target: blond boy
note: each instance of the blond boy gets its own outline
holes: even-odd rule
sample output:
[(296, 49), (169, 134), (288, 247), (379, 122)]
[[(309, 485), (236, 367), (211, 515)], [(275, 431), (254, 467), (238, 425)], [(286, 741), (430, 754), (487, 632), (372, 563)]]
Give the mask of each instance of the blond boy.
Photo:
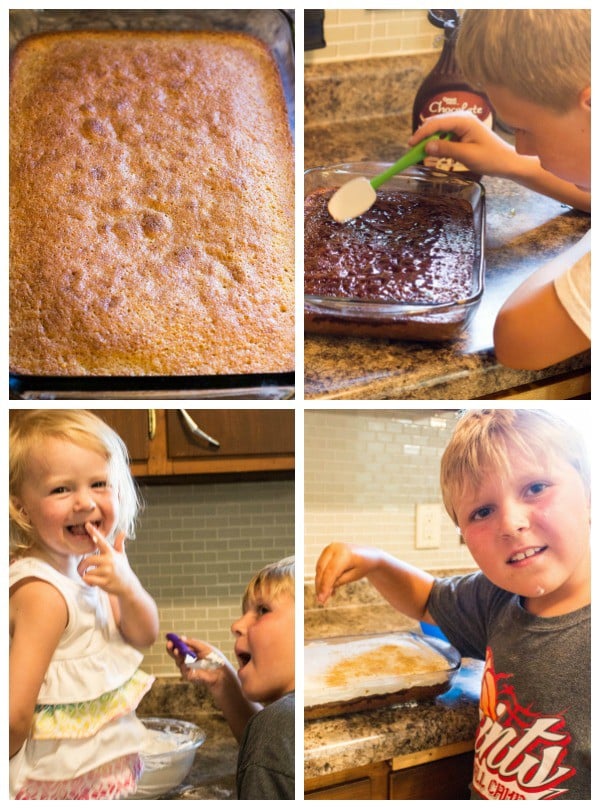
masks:
[(242, 598), (242, 616), (232, 624), (238, 668), (237, 672), (213, 646), (198, 640), (186, 639), (186, 643), (195, 651), (201, 660), (217, 652), (224, 664), (215, 669), (193, 669), (187, 666), (178, 652), (168, 643), (168, 651), (173, 656), (185, 679), (205, 683), (240, 745), (236, 777), (237, 797), (241, 800), (262, 799), (294, 800), (294, 762), (295, 660), (294, 650), (295, 566), (293, 556), (265, 567), (252, 577)]
[(481, 571), (470, 575), (437, 579), (376, 549), (336, 543), (325, 548), (317, 564), (316, 593), (324, 603), (337, 586), (366, 576), (395, 608), (415, 619), (437, 624), (462, 655), (485, 660), (471, 795), (479, 799), (590, 799), (590, 477), (583, 440), (570, 426), (546, 413), (532, 410), (485, 410), (468, 412), (461, 418), (442, 459), (441, 480), (444, 502)]
[[(468, 81), (486, 92), (500, 120), (515, 132), (515, 149), (470, 114), (448, 114), (429, 118), (410, 139), (411, 144), (437, 131), (452, 131), (456, 139), (428, 144), (428, 153), (455, 159), (477, 173), (505, 177), (576, 208), (589, 212), (591, 203), (591, 32), (590, 11), (585, 9), (502, 9), (464, 11), (457, 44), (457, 57)], [(590, 233), (571, 249), (530, 276), (507, 300), (497, 316), (494, 332), (495, 352), (502, 363), (515, 368), (543, 368), (590, 348)]]

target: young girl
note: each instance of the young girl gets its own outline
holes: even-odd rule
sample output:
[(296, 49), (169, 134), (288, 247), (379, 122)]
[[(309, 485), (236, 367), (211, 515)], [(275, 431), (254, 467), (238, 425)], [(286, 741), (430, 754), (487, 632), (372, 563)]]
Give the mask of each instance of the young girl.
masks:
[(139, 504), (122, 440), (101, 420), (86, 410), (14, 411), (10, 432), (10, 638), (9, 711), (10, 799), (114, 799), (133, 793), (142, 770), (139, 753), (146, 730), (134, 714), (138, 703), (151, 686), (153, 679), (138, 669), (143, 656), (137, 648), (153, 644), (159, 631), (156, 605), (130, 568), (124, 549), (125, 537), (132, 535)]

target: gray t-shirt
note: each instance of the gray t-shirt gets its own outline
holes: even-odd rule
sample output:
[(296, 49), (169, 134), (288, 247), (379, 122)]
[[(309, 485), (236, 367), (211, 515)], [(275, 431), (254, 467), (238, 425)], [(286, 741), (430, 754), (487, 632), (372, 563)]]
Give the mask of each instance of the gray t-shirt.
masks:
[(263, 709), (253, 716), (246, 727), (240, 745), (237, 770), (237, 796), (239, 800), (293, 800), (295, 787), (294, 749), (295, 735), (295, 693), (291, 692)]
[(495, 586), (480, 573), (467, 575), (436, 580), (428, 604), (430, 613), (449, 640), (462, 655), (485, 660), (479, 715), (480, 719), (475, 742), (475, 761), (472, 791), (473, 799), (505, 800), (518, 799), (591, 799), (590, 743), (591, 645), (591, 606), (558, 617), (540, 618), (523, 609), (519, 597)]

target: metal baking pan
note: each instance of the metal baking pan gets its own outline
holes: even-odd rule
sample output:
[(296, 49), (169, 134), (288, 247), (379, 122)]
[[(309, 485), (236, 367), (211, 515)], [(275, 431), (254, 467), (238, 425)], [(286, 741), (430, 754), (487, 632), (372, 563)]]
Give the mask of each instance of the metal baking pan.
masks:
[[(206, 30), (240, 31), (255, 36), (268, 46), (279, 68), (292, 134), (294, 138), (295, 119), (294, 12), (279, 10), (234, 10), (9, 10), (9, 43), (10, 53), (25, 37), (44, 32), (78, 30)], [(10, 373), (9, 378), (9, 396), (14, 399), (109, 399), (114, 398), (137, 399), (293, 399), (295, 387), (295, 372), (291, 369), (284, 373), (195, 376), (102, 377), (96, 376), (33, 376)]]
[(10, 374), (9, 383), (9, 395), (11, 399), (33, 400), (92, 399), (210, 399), (239, 399), (274, 400), (293, 399), (295, 394), (295, 372), (282, 373), (206, 376), (107, 377), (48, 377)]

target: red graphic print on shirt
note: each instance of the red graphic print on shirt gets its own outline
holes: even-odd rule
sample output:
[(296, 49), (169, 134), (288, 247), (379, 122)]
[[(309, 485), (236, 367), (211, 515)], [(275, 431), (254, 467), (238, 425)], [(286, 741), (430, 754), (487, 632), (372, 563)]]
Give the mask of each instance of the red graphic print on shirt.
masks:
[(575, 774), (575, 770), (566, 764), (571, 738), (563, 714), (553, 716), (536, 713), (531, 706), (520, 705), (514, 689), (507, 681), (513, 676), (508, 673), (496, 673), (492, 651), (487, 649), (480, 703), (480, 721), (476, 737), (473, 788), (484, 799), (495, 800), (552, 799), (568, 790), (568, 786), (565, 782)]

